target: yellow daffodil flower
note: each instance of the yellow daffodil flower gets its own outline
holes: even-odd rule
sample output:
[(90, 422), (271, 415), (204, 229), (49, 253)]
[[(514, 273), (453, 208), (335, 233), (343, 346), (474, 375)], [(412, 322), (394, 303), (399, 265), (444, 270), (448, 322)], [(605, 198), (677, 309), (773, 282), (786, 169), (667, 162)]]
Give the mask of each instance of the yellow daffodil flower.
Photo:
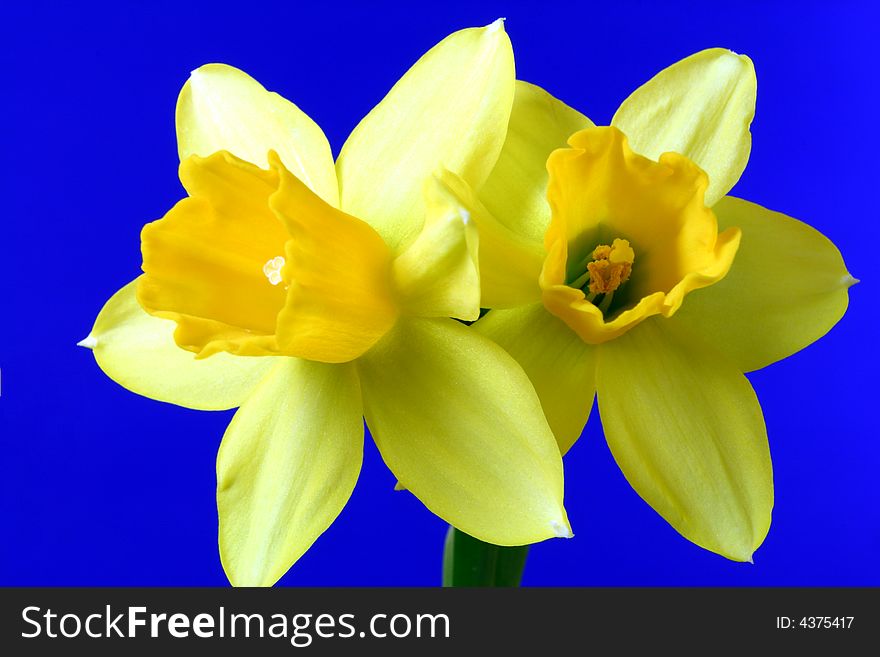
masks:
[(108, 300), (84, 345), (92, 349), (100, 367), (115, 381), (142, 395), (192, 408), (214, 410), (240, 406), (224, 436), (217, 459), (220, 554), (227, 575), (235, 585), (269, 585), (275, 582), (335, 519), (351, 494), (362, 462), (363, 414), (387, 465), (403, 485), (435, 513), (472, 536), (505, 546), (571, 535), (564, 509), (561, 457), (534, 390), (520, 367), (499, 346), (449, 317), (475, 321), (480, 313), (476, 230), (469, 217), (434, 174), (439, 167), (478, 188), (488, 176), (502, 148), (515, 88), (512, 50), (500, 21), (488, 27), (456, 32), (423, 56), (354, 130), (334, 167), (328, 143), (319, 127), (298, 108), (234, 68), (212, 64), (196, 70), (182, 90), (177, 107), (180, 177), (188, 196), (142, 232), (143, 275)]
[(742, 174), (749, 155), (757, 82), (751, 60), (720, 48), (702, 51), (671, 66), (633, 93), (616, 112), (611, 127), (596, 127), (585, 117), (535, 86), (518, 81), (508, 135), (495, 169), (479, 192), (449, 173), (443, 183), (466, 205), (479, 229), (483, 306), (495, 308), (473, 326), (513, 354), (532, 380), (563, 453), (581, 434), (596, 395), (608, 446), (633, 488), (679, 532), (698, 545), (737, 561), (748, 561), (768, 533), (773, 503), (772, 469), (760, 403), (744, 375), (794, 353), (825, 334), (844, 314), (851, 278), (835, 245), (805, 223), (726, 194)]

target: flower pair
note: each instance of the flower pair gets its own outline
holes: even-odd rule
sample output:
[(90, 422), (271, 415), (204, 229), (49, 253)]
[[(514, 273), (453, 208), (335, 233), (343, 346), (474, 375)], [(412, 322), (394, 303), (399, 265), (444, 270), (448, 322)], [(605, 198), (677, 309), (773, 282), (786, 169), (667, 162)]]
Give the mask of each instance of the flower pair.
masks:
[[(561, 456), (582, 432), (596, 390), (610, 448), (635, 489), (687, 538), (733, 559), (747, 560), (767, 532), (772, 504), (772, 476), (760, 407), (741, 372), (773, 362), (819, 337), (842, 315), (851, 281), (834, 247), (809, 227), (725, 195), (746, 165), (755, 88), (751, 63), (724, 50), (704, 51), (666, 70), (626, 100), (609, 128), (601, 128), (537, 87), (516, 81), (510, 43), (500, 21), (485, 28), (457, 31), (423, 56), (354, 130), (334, 163), (322, 130), (296, 107), (234, 68), (212, 64), (196, 70), (181, 92), (177, 112), (180, 176), (189, 196), (142, 232), (143, 276), (110, 298), (86, 341), (105, 373), (136, 393), (193, 408), (222, 409), (240, 406), (223, 438), (217, 461), (221, 559), (233, 584), (273, 584), (334, 520), (352, 492), (361, 464), (364, 417), (388, 467), (429, 509), (458, 528), (487, 542), (513, 546), (571, 534), (564, 509)], [(454, 320), (478, 320), (481, 308), (494, 308), (470, 328)]]

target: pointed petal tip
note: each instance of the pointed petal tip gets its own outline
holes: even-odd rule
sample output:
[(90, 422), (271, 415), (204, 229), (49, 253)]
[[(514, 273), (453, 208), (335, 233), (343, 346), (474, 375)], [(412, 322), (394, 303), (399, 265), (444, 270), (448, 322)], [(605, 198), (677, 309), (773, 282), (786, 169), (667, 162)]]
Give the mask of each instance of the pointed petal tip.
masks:
[(555, 537), (562, 538), (572, 538), (574, 535), (570, 527), (567, 522), (560, 522), (553, 520), (555, 521), (551, 521), (551, 526), (554, 532)]
[(733, 65), (739, 65), (744, 64), (747, 66), (752, 64), (751, 58), (745, 54), (729, 48), (723, 48), (723, 47), (718, 50), (722, 50), (725, 54), (731, 57), (724, 57)]
[(191, 70), (189, 74), (189, 80), (192, 81), (196, 80), (204, 74), (204, 68), (209, 64), (203, 64), (194, 69)]
[(219, 68), (233, 68), (225, 64), (217, 62), (212, 62), (208, 62), (200, 65), (194, 69), (190, 70), (190, 78), (197, 77), (204, 75), (207, 70)]
[(90, 334), (87, 337), (77, 343), (76, 342), (76, 346), (83, 347), (92, 350), (97, 346), (98, 342), (97, 338)]
[(506, 17), (500, 17), (490, 24), (486, 26), (486, 30), (490, 33), (493, 33), (499, 31), (504, 31), (504, 24), (506, 20)]
[(844, 278), (844, 284), (847, 288), (855, 285), (861, 282), (860, 279), (855, 278), (851, 274), (847, 274)]

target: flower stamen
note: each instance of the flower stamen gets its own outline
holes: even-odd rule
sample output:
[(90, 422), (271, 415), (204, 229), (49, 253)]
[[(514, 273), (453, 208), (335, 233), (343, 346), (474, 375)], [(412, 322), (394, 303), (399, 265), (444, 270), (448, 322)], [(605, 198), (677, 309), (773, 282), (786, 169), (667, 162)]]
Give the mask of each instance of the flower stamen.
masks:
[(285, 259), (281, 256), (276, 256), (268, 261), (263, 265), (262, 270), (271, 285), (276, 286), (282, 281), (281, 271), (285, 264)]
[(615, 239), (611, 245), (600, 244), (594, 248), (587, 260), (582, 266), (586, 266), (586, 272), (571, 283), (570, 287), (584, 290), (586, 300), (594, 304), (599, 296), (603, 297), (597, 307), (603, 314), (607, 313), (613, 300), (615, 291), (628, 280), (631, 274), (634, 260), (634, 252), (627, 239)]
[[(595, 295), (603, 294), (610, 295), (629, 279), (634, 261), (634, 252), (627, 239), (615, 239), (611, 246), (605, 245), (599, 245), (593, 250), (592, 255), (593, 260), (587, 264), (587, 272), (589, 276), (589, 292)], [(604, 305), (608, 297), (602, 301)]]

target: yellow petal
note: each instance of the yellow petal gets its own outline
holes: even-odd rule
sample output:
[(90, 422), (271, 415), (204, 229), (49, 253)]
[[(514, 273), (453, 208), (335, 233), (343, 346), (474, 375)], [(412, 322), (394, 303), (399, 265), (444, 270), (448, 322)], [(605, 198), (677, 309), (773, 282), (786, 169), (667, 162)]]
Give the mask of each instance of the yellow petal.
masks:
[(742, 230), (741, 245), (728, 276), (718, 284), (689, 296), (675, 318), (710, 340), (745, 372), (758, 369), (793, 354), (824, 335), (843, 315), (848, 305), (848, 288), (857, 281), (848, 273), (838, 249), (822, 234), (800, 221), (738, 198), (726, 197), (713, 207), (721, 228), (736, 226)]
[(232, 584), (238, 586), (269, 586), (275, 583), (329, 526), (341, 511), (351, 494), (360, 470), (363, 450), (363, 427), (358, 380), (353, 365), (331, 365), (283, 357), (266, 379), (235, 415), (224, 436), (217, 457), (217, 502), (220, 520), (219, 543), (223, 566)]
[(436, 177), (430, 177), (425, 186), (426, 208), (425, 225), (416, 239), (393, 263), (393, 277), (403, 307), (408, 313), (423, 317), (452, 317), (473, 322), (480, 316), (480, 279), (478, 267), (478, 228), (471, 220), (470, 214)]
[(270, 206), (286, 226), (291, 236), (285, 249), (287, 263), (282, 273), (289, 287), (287, 301), (278, 317), (277, 340), (280, 349), (285, 353), (323, 362), (345, 362), (360, 356), (388, 331), (396, 320), (398, 311), (392, 290), (390, 252), (378, 234), (367, 224), (334, 208), (323, 201), (277, 162), (272, 162), (280, 178), (278, 191), (269, 200)]
[(194, 70), (182, 89), (178, 101), (176, 115), (178, 146), (181, 162), (191, 155), (206, 157), (217, 151), (225, 151), (265, 169), (268, 163), (267, 154), (270, 149), (277, 152), (288, 169), (331, 205), (338, 206), (338, 187), (332, 154), (327, 140), (319, 126), (295, 105), (274, 92), (269, 92), (255, 80), (242, 71), (224, 64), (209, 64)]
[(408, 244), (418, 233), (424, 213), (423, 182), (441, 165), (460, 175), (474, 187), (481, 185), (493, 167), (504, 140), (514, 92), (514, 62), (510, 43), (500, 20), (487, 27), (462, 30), (449, 36), (423, 56), (397, 83), (383, 100), (360, 122), (344, 145), (337, 162), (342, 209), (372, 224), (393, 250)]
[(748, 561), (768, 532), (773, 504), (772, 470), (766, 432), (760, 407), (750, 384), (733, 364), (695, 336), (678, 330), (670, 321), (654, 317), (618, 339), (600, 346), (597, 373), (598, 402), (606, 439), (617, 463), (634, 489), (681, 534), (698, 545), (737, 561)]
[(92, 349), (98, 365), (110, 378), (131, 391), (153, 399), (201, 410), (223, 410), (241, 405), (247, 397), (276, 362), (275, 358), (245, 358), (222, 354), (208, 360), (196, 360), (195, 355), (178, 347), (174, 341), (175, 322), (148, 315), (136, 301), (137, 281), (133, 281), (114, 294), (101, 310), (89, 336), (79, 344)]
[(528, 376), (538, 395), (545, 415), (563, 454), (567, 452), (579, 437), (589, 417), (595, 390), (595, 347), (584, 343), (569, 327), (545, 309), (540, 303), (510, 310), (492, 310), (473, 325), (473, 329), (488, 337), (506, 350), (519, 364)]
[(401, 484), (436, 514), (468, 534), (498, 545), (519, 545), (571, 534), (562, 504), (563, 486), (561, 458), (551, 431), (542, 415), (540, 403), (525, 374), (500, 347), (452, 319), (401, 318), (394, 331), (356, 363), (361, 377), (366, 421), (385, 461)]
[(550, 211), (546, 197), (548, 177), (546, 163), (549, 154), (557, 148), (565, 147), (568, 138), (577, 131), (594, 126), (589, 119), (537, 86), (518, 80), (506, 139), (494, 168), (479, 193), (479, 197), (491, 214), (507, 228), (535, 243), (541, 244), (550, 221)]
[(706, 193), (706, 204), (710, 207), (733, 187), (746, 167), (751, 147), (750, 125), (755, 113), (757, 83), (753, 64), (749, 58), (721, 48), (700, 51), (665, 69), (630, 95), (622, 104), (612, 119), (612, 124), (627, 135), (634, 151), (651, 159), (658, 159), (663, 152), (675, 152), (687, 156), (709, 174), (709, 187)]
[(479, 238), (479, 263), (481, 306), (493, 308), (509, 308), (531, 303), (541, 298), (541, 290), (538, 281), (544, 258), (543, 245), (523, 237), (504, 226), (489, 213), (465, 181), (448, 170), (440, 170), (436, 176), (448, 194), (477, 227)]

